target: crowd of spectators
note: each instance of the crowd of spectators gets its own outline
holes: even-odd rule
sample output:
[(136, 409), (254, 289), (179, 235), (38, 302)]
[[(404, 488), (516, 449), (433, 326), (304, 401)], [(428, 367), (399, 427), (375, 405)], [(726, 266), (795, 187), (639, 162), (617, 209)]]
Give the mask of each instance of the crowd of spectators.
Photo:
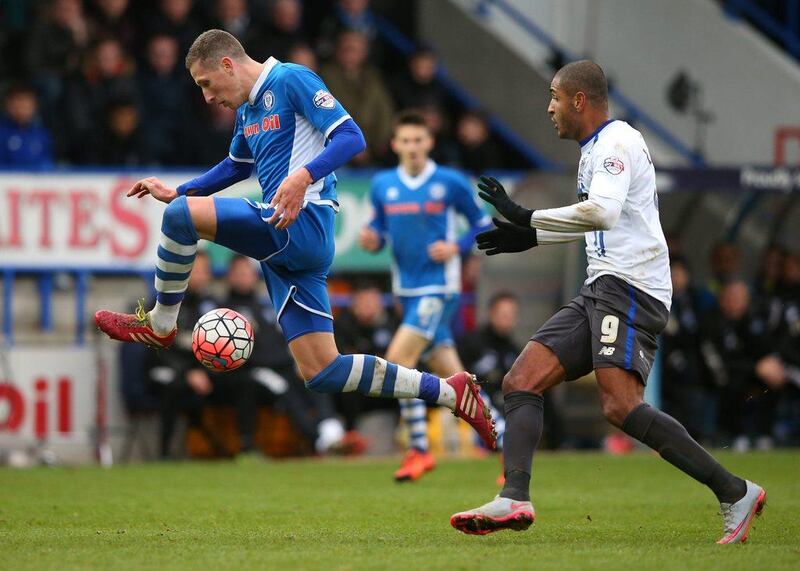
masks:
[(671, 314), (666, 328), (662, 335), (662, 396), (664, 409), (682, 422), (693, 436), (704, 443), (731, 446), (734, 450), (771, 449), (776, 443), (797, 445), (800, 434), (800, 256), (773, 245), (765, 251), (755, 283), (749, 284), (741, 278), (739, 250), (734, 243), (722, 242), (713, 247), (710, 264), (712, 275), (707, 284), (698, 283), (677, 245), (673, 245), (671, 268), (674, 293)]
[(209, 166), (224, 157), (233, 131), (234, 111), (205, 104), (182, 61), (195, 36), (209, 28), (221, 28), (235, 35), (253, 58), (263, 62), (269, 57), (305, 65), (318, 73), (364, 131), (368, 146), (365, 152), (354, 160), (354, 166), (383, 166), (393, 161), (388, 146), (393, 118), (398, 110), (411, 107), (423, 108), (438, 138), (434, 157), (443, 163), (476, 172), (489, 168), (513, 168), (527, 166), (511, 149), (500, 152), (483, 113), (461, 109), (437, 82), (438, 58), (432, 50), (421, 48), (407, 59), (380, 38), (379, 17), (368, 0), (335, 0), (308, 2), (297, 0), (46, 0), (40, 1), (8, 0), (0, 4), (0, 91), (3, 95), (3, 117), (0, 126), (0, 167), (46, 169), (55, 165), (156, 166)]

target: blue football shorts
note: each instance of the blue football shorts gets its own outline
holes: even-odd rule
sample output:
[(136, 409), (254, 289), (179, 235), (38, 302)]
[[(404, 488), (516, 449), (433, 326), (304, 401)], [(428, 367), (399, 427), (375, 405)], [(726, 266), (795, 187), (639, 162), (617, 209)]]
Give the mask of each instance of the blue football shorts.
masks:
[(295, 222), (286, 229), (280, 230), (266, 222), (275, 210), (265, 204), (244, 198), (214, 197), (217, 222), (215, 242), (237, 252), (259, 260), (271, 300), (278, 314), (278, 319), (287, 342), (304, 334), (314, 332), (333, 332), (333, 324), (327, 286), (327, 276), (335, 254), (334, 231), (334, 210), (331, 206), (308, 203), (301, 211)]
[(420, 296), (402, 296), (398, 298), (403, 309), (403, 317), (402, 326), (411, 329), (430, 341), (429, 347), (436, 347), (442, 345), (454, 345), (451, 327), (452, 320), (459, 306), (459, 294), (431, 294)]

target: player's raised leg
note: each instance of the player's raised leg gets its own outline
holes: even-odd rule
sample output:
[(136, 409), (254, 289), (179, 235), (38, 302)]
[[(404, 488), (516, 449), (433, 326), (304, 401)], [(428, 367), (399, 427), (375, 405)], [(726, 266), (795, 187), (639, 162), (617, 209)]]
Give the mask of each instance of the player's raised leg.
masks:
[[(111, 338), (122, 341), (139, 342), (158, 348), (171, 346), (176, 334), (176, 323), (179, 310), (188, 285), (188, 281), (195, 258), (199, 238), (213, 239), (216, 228), (216, 215), (213, 199), (209, 197), (198, 197), (188, 198), (175, 194), (170, 198), (162, 218), (161, 233), (157, 253), (158, 257), (155, 280), (156, 306), (148, 313), (141, 304), (134, 315), (101, 310), (94, 315), (97, 326)], [(128, 195), (135, 195), (140, 192), (154, 193), (168, 191), (156, 178), (137, 182)]]
[(504, 472), (506, 480), (502, 490), (492, 501), (477, 508), (455, 514), (451, 518), (451, 526), (465, 533), (482, 535), (504, 529), (525, 530), (536, 520), (529, 492), (533, 454), (541, 438), (543, 422), (543, 392), (566, 379), (566, 372), (560, 361), (550, 349), (537, 341), (530, 341), (502, 382), (505, 404)]
[(214, 201), (211, 197), (178, 197), (168, 205), (163, 217), (156, 273), (155, 289), (157, 293), (155, 306), (148, 315), (154, 330), (158, 334), (174, 330), (179, 311), (187, 286), (188, 275), (193, 265), (198, 238), (213, 240), (216, 232), (216, 211)]
[(688, 434), (685, 428), (675, 419), (643, 402), (644, 387), (636, 373), (618, 368), (601, 368), (596, 371), (599, 391), (604, 415), (609, 422), (659, 453), (661, 457), (686, 474), (710, 488), (720, 502), (724, 523), (724, 534), (718, 543), (725, 544), (746, 541), (752, 519), (762, 511), (766, 503), (766, 492), (759, 486), (736, 476), (727, 470)]

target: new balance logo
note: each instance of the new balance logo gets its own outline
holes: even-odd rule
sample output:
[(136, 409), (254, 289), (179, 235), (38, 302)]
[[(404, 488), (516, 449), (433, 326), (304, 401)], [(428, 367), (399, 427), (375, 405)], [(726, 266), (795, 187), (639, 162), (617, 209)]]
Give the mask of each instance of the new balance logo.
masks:
[(464, 392), (461, 401), (460, 407), (463, 413), (470, 418), (474, 418), (477, 411), (478, 404), (477, 400), (467, 386)]
[(611, 356), (613, 355), (615, 351), (615, 347), (611, 347), (606, 346), (602, 347), (598, 354), (598, 355), (605, 356)]

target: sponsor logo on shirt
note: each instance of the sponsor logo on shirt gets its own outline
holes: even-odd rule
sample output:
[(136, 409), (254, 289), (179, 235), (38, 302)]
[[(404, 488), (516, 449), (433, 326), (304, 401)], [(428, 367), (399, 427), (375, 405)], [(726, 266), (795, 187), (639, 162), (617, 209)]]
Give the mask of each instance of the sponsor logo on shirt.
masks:
[(605, 159), (603, 165), (606, 171), (613, 175), (617, 175), (624, 171), (624, 164), (620, 158), (612, 156)]
[(404, 203), (399, 203), (388, 205), (384, 205), (384, 212), (387, 214), (418, 214), (421, 210), (420, 204), (411, 202)]
[(427, 214), (439, 214), (445, 210), (445, 203), (440, 201), (427, 201), (424, 205), (424, 209)]
[(273, 92), (271, 90), (267, 90), (264, 94), (263, 99), (264, 106), (266, 111), (270, 111), (274, 104), (275, 100)]
[(274, 130), (278, 130), (281, 128), (280, 121), (280, 114), (274, 114), (263, 118), (260, 123), (257, 122), (246, 125), (243, 130), (244, 136), (249, 137), (259, 134), (261, 132), (265, 132)]
[(436, 184), (431, 185), (429, 192), (430, 197), (434, 200), (440, 200), (445, 197), (446, 192), (446, 188), (441, 184)]
[(326, 109), (334, 109), (336, 102), (335, 98), (327, 91), (323, 90), (320, 90), (315, 93), (313, 100), (315, 106), (319, 108)]
[(446, 205), (442, 202), (435, 202), (427, 201), (422, 204), (415, 202), (405, 202), (389, 204), (383, 206), (385, 214), (394, 215), (417, 214), (424, 212), (426, 214), (439, 214), (445, 211)]

